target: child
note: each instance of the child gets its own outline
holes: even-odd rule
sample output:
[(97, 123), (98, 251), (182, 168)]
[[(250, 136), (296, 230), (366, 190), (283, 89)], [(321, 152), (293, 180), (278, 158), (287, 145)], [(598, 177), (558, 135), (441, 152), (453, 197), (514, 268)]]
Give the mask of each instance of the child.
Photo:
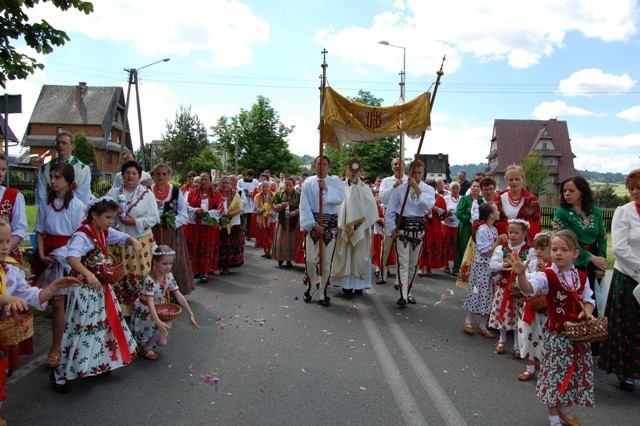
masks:
[(526, 243), (527, 232), (529, 225), (527, 221), (520, 219), (509, 219), (508, 224), (508, 241), (502, 243), (501, 248), (493, 253), (489, 266), (492, 272), (500, 272), (496, 282), (489, 322), (490, 327), (499, 330), (500, 334), (499, 341), (495, 348), (497, 354), (504, 354), (507, 331), (514, 330), (513, 358), (517, 359), (521, 358), (517, 324), (523, 313), (523, 302), (522, 297), (513, 297), (510, 288), (511, 284), (515, 282), (516, 276), (512, 271), (507, 269), (506, 260), (511, 253), (516, 253), (523, 261), (527, 258), (530, 248)]
[(463, 309), (468, 310), (467, 315), (462, 324), (465, 334), (474, 335), (474, 329), (472, 323), (474, 314), (481, 316), (478, 333), (488, 338), (494, 339), (496, 335), (487, 330), (487, 321), (490, 313), (493, 293), (489, 265), (489, 261), (495, 249), (507, 239), (505, 235), (499, 235), (494, 223), (500, 218), (497, 206), (493, 203), (482, 203), (479, 207), (479, 225), (476, 230), (474, 237), (476, 248), (474, 255), (467, 291), (463, 305)]
[[(41, 288), (48, 286), (51, 276), (48, 271), (59, 271), (55, 278), (62, 277), (62, 268), (58, 268), (58, 260), (62, 260), (66, 257), (66, 245), (73, 232), (80, 226), (84, 216), (84, 204), (74, 196), (72, 188), (75, 178), (75, 171), (73, 166), (67, 163), (61, 162), (50, 167), (50, 190), (47, 198), (42, 200), (37, 210), (36, 225), (37, 252), (32, 263), (32, 271), (36, 285)], [(58, 364), (60, 357), (60, 345), (65, 322), (64, 304), (66, 291), (62, 291), (52, 298), (52, 343), (45, 363), (48, 368), (55, 368)], [(56, 253), (52, 254), (55, 249), (59, 249)]]
[(119, 206), (113, 198), (105, 196), (90, 201), (87, 205), (87, 218), (73, 234), (68, 244), (67, 262), (72, 274), (81, 280), (82, 286), (68, 292), (66, 323), (61, 345), (62, 349), (59, 365), (50, 377), (54, 390), (63, 393), (67, 391), (67, 380), (96, 375), (122, 367), (131, 361), (131, 354), (135, 355), (136, 345), (126, 324), (116, 297), (108, 282), (102, 283), (96, 274), (103, 275), (107, 262), (107, 244), (132, 245), (135, 256), (139, 258), (142, 248), (141, 243), (124, 233), (111, 228), (115, 220)]
[[(527, 381), (536, 379), (536, 365), (539, 364), (543, 356), (543, 345), (545, 325), (547, 321), (547, 312), (536, 312), (529, 301), (525, 298), (524, 305), (524, 313), (518, 324), (518, 333), (522, 359), (524, 359), (527, 366), (525, 371), (517, 376), (519, 381)], [(551, 253), (550, 251), (551, 233), (539, 233), (534, 238), (534, 248), (530, 249), (528, 272), (537, 272), (542, 271), (551, 265)]]
[[(26, 281), (25, 274), (21, 268), (4, 263), (11, 249), (11, 242), (12, 234), (11, 227), (6, 220), (0, 218), (0, 305), (3, 306), (0, 316), (4, 318), (9, 311), (17, 312), (27, 310), (29, 304), (40, 310), (45, 308), (48, 300), (52, 298), (60, 289), (81, 284), (77, 279), (69, 277), (61, 278), (54, 281), (45, 289), (40, 289), (30, 286)], [(9, 366), (8, 349), (5, 345), (0, 344), (0, 408), (6, 396), (5, 385)]]
[(167, 342), (168, 330), (171, 326), (171, 321), (167, 322), (162, 321), (158, 316), (155, 305), (163, 302), (166, 292), (172, 293), (182, 308), (188, 313), (192, 328), (200, 329), (187, 301), (181, 293), (171, 272), (176, 253), (167, 245), (156, 246), (152, 253), (152, 260), (151, 273), (145, 279), (141, 293), (141, 297), (134, 304), (132, 320), (132, 330), (134, 337), (140, 348), (139, 355), (150, 360), (158, 360), (159, 356), (151, 350), (154, 345), (164, 346)]
[[(564, 424), (574, 425), (580, 423), (566, 411), (566, 407), (575, 404), (592, 406), (594, 401), (593, 363), (589, 343), (573, 344), (564, 333), (564, 325), (566, 321), (591, 320), (595, 302), (586, 274), (576, 269), (573, 263), (579, 254), (577, 238), (572, 231), (564, 230), (556, 233), (551, 240), (551, 253), (553, 264), (542, 272), (536, 272), (529, 275), (525, 274), (527, 265), (513, 252), (507, 262), (518, 277), (518, 285), (527, 297), (539, 292), (545, 293), (549, 309), (549, 318), (544, 339), (544, 354), (540, 366), (540, 374), (536, 388), (536, 393), (539, 400), (548, 406), (550, 426)], [(585, 306), (583, 311), (580, 306), (581, 302)]]

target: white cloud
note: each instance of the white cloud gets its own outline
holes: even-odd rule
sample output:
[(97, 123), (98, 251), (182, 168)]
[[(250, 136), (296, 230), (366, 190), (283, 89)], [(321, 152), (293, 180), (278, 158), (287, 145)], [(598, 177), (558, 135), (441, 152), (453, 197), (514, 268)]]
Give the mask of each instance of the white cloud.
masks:
[(580, 108), (567, 105), (564, 101), (546, 101), (536, 106), (532, 112), (532, 116), (541, 120), (546, 120), (552, 118), (557, 118), (561, 116), (573, 115), (580, 116), (590, 116), (595, 114), (593, 112)]
[(574, 166), (578, 169), (594, 170), (606, 172), (614, 172), (627, 173), (636, 168), (640, 168), (640, 158), (637, 156), (640, 151), (640, 133), (619, 136), (599, 135), (586, 137), (580, 134), (572, 134), (572, 150), (576, 156), (574, 160)]
[(402, 52), (383, 54), (380, 49), (387, 48), (376, 44), (378, 40), (384, 39), (394, 44), (406, 47), (407, 59), (407, 74), (419, 77), (429, 73), (438, 67), (443, 54), (447, 54), (447, 71), (452, 74), (459, 68), (462, 55), (469, 53), (483, 60), (490, 61), (506, 60), (513, 68), (526, 68), (538, 64), (543, 57), (552, 55), (555, 51), (562, 48), (566, 34), (575, 30), (590, 38), (599, 38), (606, 41), (626, 41), (638, 32), (636, 18), (638, 14), (636, 2), (632, 0), (621, 0), (604, 3), (573, 0), (559, 5), (557, 1), (542, 0), (525, 4), (508, 0), (494, 0), (490, 2), (480, 2), (473, 0), (434, 3), (421, 0), (394, 1), (393, 10), (377, 14), (369, 28), (351, 27), (335, 31), (325, 28), (317, 31), (315, 41), (329, 48), (332, 53), (342, 58), (343, 63), (348, 62), (375, 64), (390, 72), (397, 71)]
[(68, 32), (80, 32), (97, 39), (111, 39), (116, 41), (133, 43), (137, 51), (144, 56), (151, 57), (163, 56), (172, 54), (184, 56), (194, 52), (209, 52), (211, 61), (215, 66), (223, 68), (249, 64), (252, 59), (251, 43), (264, 43), (268, 40), (270, 28), (264, 20), (254, 15), (249, 6), (241, 2), (230, 0), (182, 0), (179, 5), (172, 1), (164, 0), (141, 0), (134, 2), (126, 0), (93, 0), (94, 13), (88, 15), (75, 11), (60, 12), (51, 5), (43, 4), (34, 9), (31, 18), (36, 19), (44, 18), (55, 27), (63, 28)]
[(562, 94), (569, 96), (576, 96), (583, 95), (590, 96), (600, 93), (609, 94), (622, 93), (626, 92), (635, 86), (636, 81), (632, 79), (629, 75), (625, 73), (618, 75), (605, 73), (601, 70), (596, 68), (590, 68), (578, 71), (572, 74), (566, 79), (560, 81), (558, 89)]
[(616, 116), (623, 119), (635, 122), (640, 121), (640, 106), (633, 106), (618, 113)]

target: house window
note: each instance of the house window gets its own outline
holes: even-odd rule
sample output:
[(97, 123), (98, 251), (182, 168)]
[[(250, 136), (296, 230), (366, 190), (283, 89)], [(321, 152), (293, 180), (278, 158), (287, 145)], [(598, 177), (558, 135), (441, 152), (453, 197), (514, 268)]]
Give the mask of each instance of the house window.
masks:
[(548, 150), (548, 142), (542, 142), (542, 149), (546, 150), (547, 148)]
[(548, 158), (548, 165), (556, 165), (556, 159), (552, 157)]
[(108, 151), (105, 154), (105, 161), (107, 164), (111, 164), (112, 160), (112, 153)]
[(57, 127), (57, 132), (55, 133), (61, 133), (63, 131), (63, 127)]

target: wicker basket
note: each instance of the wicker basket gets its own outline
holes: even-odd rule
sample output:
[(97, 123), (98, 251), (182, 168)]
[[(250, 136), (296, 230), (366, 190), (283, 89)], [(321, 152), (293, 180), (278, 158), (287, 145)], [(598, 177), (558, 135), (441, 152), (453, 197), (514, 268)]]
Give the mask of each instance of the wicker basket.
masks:
[(101, 283), (107, 283), (111, 285), (115, 284), (117, 282), (125, 275), (124, 266), (122, 263), (116, 263), (113, 258), (110, 254), (108, 257), (111, 261), (108, 271), (103, 270), (105, 269), (100, 268), (95, 271), (95, 275)]
[(523, 294), (520, 288), (517, 286), (515, 281), (509, 284), (509, 291), (511, 295), (511, 297), (516, 298), (520, 298), (524, 295)]
[(179, 316), (183, 309), (179, 305), (170, 302), (169, 293), (167, 288), (164, 293), (163, 302), (155, 305), (156, 312), (161, 321), (165, 322), (168, 321), (172, 321)]
[[(593, 343), (606, 340), (608, 336), (608, 319), (605, 317), (599, 317), (592, 320), (576, 322), (568, 321), (565, 324), (565, 335), (574, 343)], [(584, 312), (584, 306), (581, 302), (580, 304)]]
[(543, 313), (547, 312), (548, 307), (547, 302), (546, 295), (542, 293), (538, 293), (533, 296), (527, 298), (526, 301), (535, 311), (539, 313)]
[(0, 343), (9, 346), (15, 345), (33, 336), (34, 331), (33, 326), (33, 316), (31, 312), (15, 315), (10, 317), (6, 317), (0, 321)]

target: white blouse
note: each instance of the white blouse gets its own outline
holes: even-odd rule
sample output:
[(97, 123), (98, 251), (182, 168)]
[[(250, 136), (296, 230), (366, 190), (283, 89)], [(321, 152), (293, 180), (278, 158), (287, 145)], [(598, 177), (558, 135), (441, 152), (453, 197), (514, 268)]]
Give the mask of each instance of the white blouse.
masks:
[(7, 264), (5, 271), (6, 275), (6, 294), (18, 297), (26, 300), (28, 304), (40, 310), (46, 309), (47, 302), (40, 304), (39, 299), (40, 289), (29, 285), (26, 280), (25, 272), (21, 269), (13, 265)]
[(616, 208), (612, 221), (611, 237), (612, 241), (612, 248), (615, 259), (614, 268), (632, 278), (637, 282), (640, 282), (640, 216), (636, 210), (635, 201)]
[[(74, 197), (70, 202), (68, 208), (61, 211), (56, 211), (46, 200), (42, 200), (38, 208), (37, 213), (35, 231), (40, 234), (49, 234), (65, 236), (69, 236), (78, 229), (85, 217), (85, 205), (78, 199)], [(56, 198), (52, 201), (57, 209), (61, 208), (63, 204), (62, 200)]]
[(116, 220), (119, 229), (132, 237), (137, 239), (152, 232), (152, 227), (159, 222), (159, 216), (157, 204), (155, 197), (149, 189), (139, 184), (131, 193), (123, 187), (119, 188), (112, 188), (107, 195), (118, 201), (120, 193), (124, 195), (126, 200), (125, 213), (130, 215), (135, 218), (135, 225), (125, 225), (121, 223), (119, 216)]

